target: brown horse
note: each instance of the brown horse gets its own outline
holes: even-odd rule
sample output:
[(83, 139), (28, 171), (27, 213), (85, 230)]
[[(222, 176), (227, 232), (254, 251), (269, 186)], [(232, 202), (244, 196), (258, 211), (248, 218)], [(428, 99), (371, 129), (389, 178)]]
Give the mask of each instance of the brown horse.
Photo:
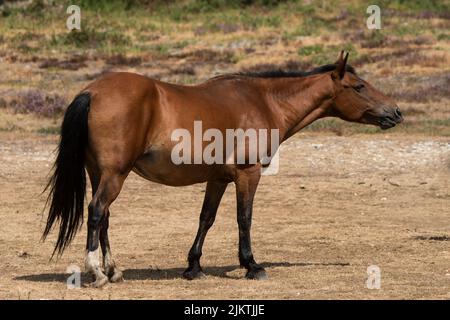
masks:
[[(111, 73), (90, 84), (75, 98), (66, 111), (62, 125), (60, 143), (52, 177), (49, 182), (50, 194), (48, 200), (50, 207), (44, 238), (48, 235), (54, 224), (59, 222), (59, 233), (54, 253), (61, 254), (73, 238), (82, 223), (86, 184), (85, 167), (92, 185), (93, 197), (88, 207), (88, 225), (86, 269), (96, 277), (93, 286), (102, 286), (109, 281), (115, 282), (123, 279), (112, 258), (108, 238), (109, 208), (120, 192), (125, 179), (131, 170), (148, 180), (172, 186), (181, 186), (207, 182), (197, 235), (188, 256), (189, 265), (183, 276), (188, 279), (204, 276), (200, 263), (203, 243), (209, 228), (213, 225), (219, 204), (228, 184), (233, 181), (236, 185), (237, 205), (237, 218), (239, 229), (239, 262), (247, 271), (246, 277), (250, 279), (266, 279), (265, 270), (255, 260), (252, 253), (250, 234), (253, 200), (261, 174), (261, 158), (254, 163), (175, 164), (170, 156), (176, 143), (171, 137), (173, 131), (181, 128), (193, 133), (194, 121), (202, 121), (203, 128), (215, 128), (221, 132), (230, 129), (279, 129), (279, 144), (318, 118), (332, 116), (355, 122), (371, 124), (387, 129), (402, 121), (400, 110), (394, 102), (358, 76), (353, 68), (346, 64), (347, 58), (342, 51), (337, 63), (319, 67), (309, 72), (269, 72), (254, 74), (233, 74), (216, 77), (196, 86), (185, 86), (166, 83), (131, 73)], [(103, 270), (99, 261), (99, 243), (103, 254)], [(247, 157), (252, 156), (247, 149)], [(277, 150), (265, 150), (271, 153)]]

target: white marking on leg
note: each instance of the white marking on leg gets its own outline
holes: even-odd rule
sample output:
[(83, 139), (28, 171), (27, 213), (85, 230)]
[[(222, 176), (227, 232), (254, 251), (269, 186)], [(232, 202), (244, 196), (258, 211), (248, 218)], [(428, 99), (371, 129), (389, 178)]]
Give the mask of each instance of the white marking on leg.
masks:
[(91, 272), (95, 274), (100, 271), (99, 254), (99, 249), (97, 248), (96, 250), (92, 251), (87, 251), (85, 263), (85, 267), (87, 272)]

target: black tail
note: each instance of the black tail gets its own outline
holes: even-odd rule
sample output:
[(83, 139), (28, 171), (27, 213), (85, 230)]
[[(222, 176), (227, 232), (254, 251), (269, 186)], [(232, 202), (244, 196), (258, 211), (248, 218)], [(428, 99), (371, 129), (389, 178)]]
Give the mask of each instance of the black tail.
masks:
[(57, 252), (61, 254), (74, 237), (79, 228), (83, 222), (84, 201), (86, 189), (85, 158), (85, 154), (88, 141), (88, 117), (90, 102), (90, 93), (82, 93), (76, 97), (66, 110), (61, 128), (61, 136), (56, 160), (53, 169), (53, 173), (47, 185), (45, 190), (50, 189), (50, 193), (47, 199), (46, 205), (50, 203), (50, 207), (46, 226), (43, 235), (44, 240), (51, 230), (55, 222), (59, 222), (59, 233), (53, 255)]

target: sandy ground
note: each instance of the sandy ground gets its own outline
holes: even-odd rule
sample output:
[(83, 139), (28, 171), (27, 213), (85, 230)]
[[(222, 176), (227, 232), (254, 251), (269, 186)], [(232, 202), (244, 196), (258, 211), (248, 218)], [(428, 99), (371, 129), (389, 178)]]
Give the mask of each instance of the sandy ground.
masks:
[[(46, 217), (41, 215), (45, 197), (40, 194), (52, 162), (56, 138), (29, 136), (18, 138), (14, 134), (1, 133), (0, 139), (0, 299), (168, 299), (172, 298), (277, 299), (324, 299), (431, 298), (450, 299), (450, 139), (396, 135), (374, 135), (343, 137), (299, 134), (282, 146), (279, 175), (263, 177), (255, 200), (253, 230), (253, 246), (256, 259), (266, 267), (270, 280), (258, 282), (243, 279), (245, 271), (237, 266), (237, 228), (235, 216), (234, 186), (230, 185), (224, 197), (216, 222), (207, 237), (202, 260), (207, 278), (190, 282), (182, 279), (181, 274), (186, 266), (186, 255), (195, 235), (205, 185), (177, 188), (168, 187), (148, 182), (131, 173), (121, 194), (112, 207), (110, 237), (117, 264), (124, 271), (125, 283), (107, 285), (104, 289), (66, 289), (66, 268), (72, 264), (83, 266), (86, 231), (84, 226), (69, 249), (58, 261), (49, 261), (55, 236), (44, 243), (39, 241)], [(381, 269), (381, 290), (366, 289), (367, 268), (375, 264)], [(83, 275), (83, 285), (89, 279)]]

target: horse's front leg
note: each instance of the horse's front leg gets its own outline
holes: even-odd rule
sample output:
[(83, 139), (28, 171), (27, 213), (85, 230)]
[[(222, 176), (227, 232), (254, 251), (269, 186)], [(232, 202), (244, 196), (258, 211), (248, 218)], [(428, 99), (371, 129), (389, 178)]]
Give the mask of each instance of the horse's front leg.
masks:
[(241, 266), (245, 267), (247, 270), (246, 278), (260, 280), (267, 279), (266, 273), (263, 267), (255, 262), (251, 247), (251, 238), (250, 234), (251, 226), (253, 202), (257, 187), (261, 174), (260, 165), (256, 165), (248, 168), (238, 170), (235, 182), (236, 186), (237, 206), (237, 218), (239, 229), (239, 259)]
[(216, 182), (208, 182), (206, 188), (205, 196), (201, 212), (197, 235), (189, 252), (188, 257), (189, 266), (183, 273), (184, 278), (191, 280), (205, 276), (204, 275), (200, 263), (200, 258), (202, 254), (202, 248), (207, 232), (213, 224), (215, 220), (217, 210), (228, 183)]

